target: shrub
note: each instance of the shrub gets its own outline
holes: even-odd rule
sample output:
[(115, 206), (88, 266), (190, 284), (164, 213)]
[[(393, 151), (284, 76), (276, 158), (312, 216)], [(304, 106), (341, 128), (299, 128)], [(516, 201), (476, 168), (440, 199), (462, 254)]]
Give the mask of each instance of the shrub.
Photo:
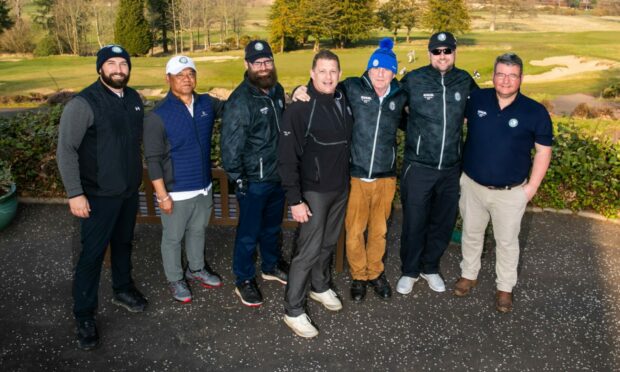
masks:
[(47, 35), (40, 40), (37, 44), (34, 50), (33, 54), (38, 57), (43, 57), (52, 55), (56, 55), (60, 54), (59, 46), (57, 41), (52, 35)]
[(19, 188), (21, 195), (26, 196), (55, 197), (64, 195), (59, 173), (56, 165), (55, 156), (59, 120), (62, 112), (62, 106), (58, 105), (35, 113), (30, 112), (17, 115), (9, 118), (0, 118), (0, 160), (8, 162), (11, 167), (14, 179)]
[(537, 206), (576, 210), (593, 210), (605, 216), (615, 218), (619, 217), (620, 207), (620, 144), (611, 142), (609, 138), (589, 135), (575, 125), (571, 119), (563, 119), (557, 123), (551, 164), (538, 193), (532, 201)]
[(604, 88), (601, 94), (603, 98), (611, 99), (614, 98), (620, 97), (620, 84), (612, 84), (611, 86)]
[(0, 50), (10, 53), (31, 53), (34, 49), (34, 45), (31, 41), (31, 30), (29, 24), (22, 20), (18, 20), (13, 27), (8, 30), (5, 30), (0, 36)]

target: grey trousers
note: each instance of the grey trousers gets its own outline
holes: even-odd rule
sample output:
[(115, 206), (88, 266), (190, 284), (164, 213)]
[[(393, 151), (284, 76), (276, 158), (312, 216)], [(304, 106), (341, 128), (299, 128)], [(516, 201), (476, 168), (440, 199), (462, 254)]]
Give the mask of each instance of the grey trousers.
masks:
[(201, 270), (204, 266), (205, 236), (205, 231), (209, 221), (213, 205), (212, 194), (207, 195), (199, 195), (190, 199), (179, 201), (174, 201), (172, 214), (161, 214), (163, 229), (162, 234), (161, 249), (164, 271), (168, 281), (177, 281), (183, 279), (183, 272), (181, 256), (181, 243), (185, 237), (185, 249), (189, 267), (193, 271)]
[(287, 315), (295, 317), (305, 313), (306, 297), (309, 283), (313, 291), (320, 293), (330, 290), (330, 266), (331, 258), (337, 243), (344, 221), (348, 190), (337, 192), (304, 192), (303, 196), (313, 214), (309, 221), (300, 225), (296, 249), (293, 253), (285, 295), (285, 311)]

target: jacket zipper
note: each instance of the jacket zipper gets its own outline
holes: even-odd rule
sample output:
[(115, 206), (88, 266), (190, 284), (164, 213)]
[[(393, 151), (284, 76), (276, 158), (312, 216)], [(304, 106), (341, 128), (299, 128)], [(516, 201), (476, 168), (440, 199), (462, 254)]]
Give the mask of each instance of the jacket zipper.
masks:
[(443, 133), (441, 149), (439, 162), (438, 167), (439, 170), (441, 170), (441, 165), (442, 165), (444, 149), (445, 145), (446, 127), (446, 88), (444, 84), (444, 76), (442, 75), (441, 81), (443, 92), (442, 99), (443, 97)]
[(371, 161), (369, 169), (368, 178), (372, 178), (372, 173), (374, 165), (374, 161), (376, 146), (379, 128), (380, 121), (382, 110), (382, 104), (380, 104), (379, 111), (377, 117), (375, 132), (374, 137), (373, 146), (371, 156)]
[(419, 155), (419, 150), (421, 139), (421, 135), (418, 136), (418, 137), (416, 149), (416, 155)]

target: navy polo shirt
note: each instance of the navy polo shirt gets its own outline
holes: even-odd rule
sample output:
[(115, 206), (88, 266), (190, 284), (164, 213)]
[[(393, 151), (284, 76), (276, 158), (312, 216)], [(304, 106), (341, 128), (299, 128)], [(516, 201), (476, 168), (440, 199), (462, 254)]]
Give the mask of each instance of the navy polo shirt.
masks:
[(463, 170), (472, 179), (482, 185), (499, 187), (521, 183), (528, 177), (532, 161), (531, 153), (535, 143), (546, 146), (551, 146), (553, 138), (551, 119), (545, 107), (539, 103), (519, 93), (513, 102), (501, 111), (494, 87), (475, 91), (471, 93), (466, 107), (467, 133), (463, 157)]

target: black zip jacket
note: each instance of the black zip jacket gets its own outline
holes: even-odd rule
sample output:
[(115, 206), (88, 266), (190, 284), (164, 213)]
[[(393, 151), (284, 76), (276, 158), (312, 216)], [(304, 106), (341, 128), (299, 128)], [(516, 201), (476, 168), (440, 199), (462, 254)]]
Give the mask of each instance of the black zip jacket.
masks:
[(231, 181), (241, 180), (255, 182), (279, 182), (280, 180), (277, 169), (277, 150), (281, 119), (285, 101), (283, 88), (279, 83), (267, 94), (250, 83), (246, 75), (245, 79), (233, 92), (225, 104), (222, 118), (221, 145), (222, 164)]
[(286, 192), (286, 197), (289, 204), (295, 204), (302, 200), (302, 192), (311, 191), (325, 192), (334, 191), (346, 192), (349, 181), (349, 170), (350, 144), (353, 119), (350, 107), (342, 91), (338, 90), (333, 94), (321, 94), (314, 89), (311, 81), (308, 85), (308, 93), (311, 98), (309, 102), (294, 102), (287, 109), (284, 114), (278, 150), (279, 166), (279, 173), (282, 180), (282, 185)]
[(354, 122), (352, 131), (351, 152), (351, 163), (350, 168), (351, 176), (361, 178), (374, 178), (391, 177), (396, 175), (396, 132), (405, 114), (404, 110), (407, 100), (406, 92), (400, 88), (400, 83), (395, 79), (391, 82), (390, 91), (381, 103), (372, 85), (367, 71), (360, 77), (348, 78), (341, 83), (353, 112)]
[(454, 67), (443, 75), (429, 64), (410, 72), (401, 79), (401, 87), (408, 92), (408, 99), (409, 113), (406, 131), (406, 144), (404, 156), (405, 162), (438, 169), (450, 168), (460, 164), (462, 148), (462, 130), (466, 102), (470, 92), (479, 87), (466, 71)]

